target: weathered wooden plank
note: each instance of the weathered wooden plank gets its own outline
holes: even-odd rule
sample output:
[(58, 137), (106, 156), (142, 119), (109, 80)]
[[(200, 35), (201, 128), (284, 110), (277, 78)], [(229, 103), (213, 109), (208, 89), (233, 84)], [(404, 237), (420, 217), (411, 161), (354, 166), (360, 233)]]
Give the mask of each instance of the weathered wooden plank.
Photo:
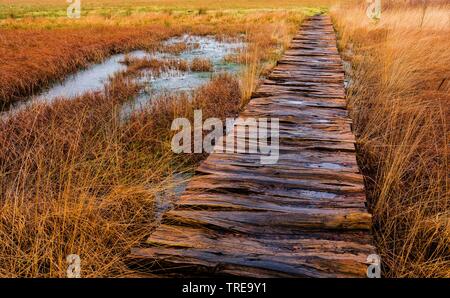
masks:
[(364, 208), (365, 204), (365, 198), (363, 193), (346, 194), (346, 195), (332, 193), (302, 190), (295, 192), (284, 191), (286, 192), (268, 193), (255, 192), (248, 194), (208, 192), (208, 190), (204, 191), (199, 194), (199, 189), (192, 188), (181, 197), (179, 202), (179, 206), (184, 208), (209, 210), (223, 208), (221, 209), (248, 210), (253, 209), (258, 210), (287, 211), (298, 206), (318, 208)]
[(332, 209), (318, 208), (293, 208), (288, 212), (252, 210), (240, 211), (228, 210), (224, 211), (194, 210), (196, 211), (178, 209), (172, 210), (166, 213), (162, 223), (175, 223), (179, 225), (202, 226), (212, 227), (224, 231), (243, 233), (249, 234), (256, 233), (263, 233), (271, 230), (274, 226), (278, 229), (283, 228), (287, 229), (344, 230), (369, 230), (371, 225), (371, 217), (365, 209), (347, 208)]
[(343, 180), (329, 179), (325, 179), (319, 176), (317, 177), (302, 177), (286, 179), (287, 178), (281, 178), (261, 176), (255, 176), (243, 173), (242, 175), (234, 175), (228, 174), (225, 178), (225, 175), (209, 175), (206, 177), (197, 177), (192, 180), (190, 187), (201, 189), (207, 189), (218, 192), (230, 192), (244, 193), (258, 189), (269, 192), (273, 189), (291, 189), (295, 192), (295, 189), (316, 191), (325, 192), (338, 192), (342, 193), (363, 192), (363, 186), (361, 183)]
[[(212, 230), (189, 227), (184, 227), (163, 224), (146, 243), (152, 247), (137, 249), (132, 252), (138, 259), (149, 255), (158, 255), (158, 261), (154, 270), (160, 269), (165, 270), (175, 267), (188, 272), (193, 270), (207, 275), (214, 274), (234, 275), (258, 277), (288, 276), (311, 277), (342, 277), (360, 275), (364, 273), (363, 271), (366, 255), (371, 252), (370, 240), (362, 234), (348, 234), (337, 239), (327, 238), (322, 234), (292, 235), (285, 237), (277, 235), (261, 238), (238, 236), (231, 234), (225, 234)], [(233, 274), (229, 269), (231, 265)]]
[[(371, 233), (371, 215), (367, 212), (364, 185), (355, 157), (355, 140), (348, 115), (343, 85), (344, 75), (330, 18), (326, 16), (317, 16), (305, 21), (299, 34), (294, 37), (290, 47), (271, 73), (254, 93), (250, 102), (239, 118), (279, 118), (279, 156), (276, 164), (260, 164), (261, 152), (247, 152), (223, 153), (222, 146), (216, 145), (214, 152), (200, 165), (174, 209), (165, 213), (161, 224), (141, 247), (133, 249), (128, 259), (155, 274), (178, 276), (210, 276), (285, 277), (356, 277), (365, 275), (367, 255), (374, 253)], [(234, 132), (243, 132), (235, 138), (253, 145), (257, 142), (250, 137), (248, 130), (235, 127)]]
[(267, 97), (253, 98), (250, 104), (262, 106), (263, 105), (269, 105), (271, 106), (276, 105), (287, 106), (296, 109), (296, 108), (307, 107), (327, 108), (346, 109), (346, 102), (344, 99), (330, 98), (325, 99), (320, 101), (314, 100), (310, 98), (297, 95), (286, 95), (284, 96), (273, 96)]
[(213, 249), (201, 250), (177, 248), (165, 248), (154, 245), (154, 247), (133, 249), (131, 256), (134, 265), (139, 264), (141, 269), (150, 266), (152, 272), (171, 276), (176, 271), (181, 276), (235, 276), (261, 278), (276, 277), (326, 277), (331, 278), (363, 276), (366, 266), (364, 262), (365, 255), (352, 255), (347, 257), (337, 256), (330, 256), (326, 258), (318, 256), (299, 256), (294, 253), (287, 257), (276, 255), (264, 255), (250, 254), (243, 251), (239, 254), (231, 254)]

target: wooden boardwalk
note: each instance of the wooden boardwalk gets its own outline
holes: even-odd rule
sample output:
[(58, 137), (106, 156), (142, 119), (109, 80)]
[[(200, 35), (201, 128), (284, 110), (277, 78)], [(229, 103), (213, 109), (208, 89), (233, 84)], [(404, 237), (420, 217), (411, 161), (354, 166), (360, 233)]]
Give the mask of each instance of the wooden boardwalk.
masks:
[(147, 271), (162, 275), (185, 276), (309, 277), (364, 277), (367, 269), (366, 258), (374, 252), (371, 233), (371, 215), (366, 211), (363, 180), (358, 168), (355, 156), (355, 140), (346, 108), (342, 63), (336, 47), (335, 35), (329, 16), (315, 16), (306, 20), (290, 47), (269, 76), (258, 89), (241, 117), (276, 117), (280, 119), (280, 154), (278, 162), (272, 165), (261, 165), (258, 154), (228, 154), (212, 153), (200, 166), (175, 208), (165, 214), (161, 224), (148, 239), (145, 247), (132, 249), (131, 260), (145, 267)]

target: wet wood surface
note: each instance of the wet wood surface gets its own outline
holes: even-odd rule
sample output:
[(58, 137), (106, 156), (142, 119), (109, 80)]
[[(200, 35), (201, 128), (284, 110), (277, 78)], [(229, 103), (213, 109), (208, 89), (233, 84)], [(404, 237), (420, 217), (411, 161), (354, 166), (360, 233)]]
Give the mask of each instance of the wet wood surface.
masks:
[(129, 259), (142, 270), (166, 276), (234, 276), (259, 277), (365, 277), (367, 268), (366, 259), (374, 250), (371, 233), (371, 215), (367, 212), (363, 180), (358, 168), (355, 155), (355, 140), (346, 108), (342, 62), (337, 50), (335, 34), (329, 16), (314, 16), (305, 21), (290, 47), (272, 72), (256, 91), (240, 118), (255, 117), (271, 117), (280, 118), (279, 158), (276, 164), (261, 164), (259, 153), (212, 153), (200, 166), (174, 209), (165, 214), (160, 225), (151, 235), (143, 246), (132, 250)]

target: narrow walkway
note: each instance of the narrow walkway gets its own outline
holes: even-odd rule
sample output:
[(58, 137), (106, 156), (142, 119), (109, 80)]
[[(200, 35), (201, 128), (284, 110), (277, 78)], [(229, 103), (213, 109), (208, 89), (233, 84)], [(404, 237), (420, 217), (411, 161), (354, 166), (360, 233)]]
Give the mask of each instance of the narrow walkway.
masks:
[(371, 232), (371, 215), (366, 211), (363, 180), (358, 168), (355, 156), (355, 140), (346, 108), (341, 59), (336, 48), (335, 34), (329, 16), (315, 16), (307, 20), (278, 65), (258, 89), (241, 117), (278, 117), (280, 121), (280, 157), (275, 165), (261, 165), (257, 154), (212, 154), (201, 164), (175, 209), (166, 213), (161, 226), (148, 238), (146, 248), (134, 248), (129, 258), (156, 274), (182, 276), (203, 276), (222, 275), (257, 277), (365, 277), (367, 268), (366, 259), (373, 251)]

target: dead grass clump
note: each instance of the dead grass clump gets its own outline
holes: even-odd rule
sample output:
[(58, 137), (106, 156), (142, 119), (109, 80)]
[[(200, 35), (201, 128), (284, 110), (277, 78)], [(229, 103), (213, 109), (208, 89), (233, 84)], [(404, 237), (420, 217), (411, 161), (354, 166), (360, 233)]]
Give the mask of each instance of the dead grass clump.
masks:
[(189, 49), (189, 45), (185, 42), (176, 42), (178, 43), (167, 44), (160, 47), (159, 51), (162, 52), (171, 54), (175, 55), (179, 55)]
[[(241, 77), (241, 86), (243, 102), (242, 106), (246, 105), (250, 99), (252, 92), (257, 88), (258, 79), (261, 75), (266, 74), (276, 65), (276, 61), (281, 57), (284, 51), (289, 45), (291, 38), (298, 30), (298, 26), (303, 20), (305, 16), (286, 12), (280, 21), (269, 23), (257, 30), (248, 30), (245, 35), (248, 46), (242, 51), (238, 55), (237, 61), (241, 62), (245, 65)], [(299, 24), (296, 26), (292, 26), (293, 23)], [(268, 16), (260, 16), (262, 19)]]
[(213, 69), (213, 64), (211, 60), (209, 59), (198, 58), (194, 58), (191, 62), (190, 66), (190, 70), (196, 72), (211, 72)]
[(178, 42), (163, 44), (158, 47), (158, 51), (165, 53), (176, 55), (178, 55), (182, 54), (182, 53), (190, 50), (197, 49), (201, 46), (198, 42), (189, 42), (181, 41), (183, 42)]
[(246, 51), (243, 49), (239, 49), (233, 53), (229, 54), (226, 55), (223, 60), (225, 61), (223, 62), (229, 63), (244, 64), (247, 62)]
[(446, 79), (450, 71), (449, 35), (448, 16), (446, 21), (441, 18), (448, 7), (428, 6), (424, 15), (422, 8), (402, 6), (384, 10), (380, 21), (375, 24), (366, 17), (363, 9), (350, 8), (334, 11), (334, 19), (340, 34), (340, 47), (350, 59), (351, 67), (347, 69), (347, 74), (352, 80), (347, 92), (358, 143), (358, 159), (366, 179), (370, 209), (373, 213), (377, 249), (383, 261), (384, 275), (392, 277), (450, 277), (449, 221), (450, 199), (448, 185), (448, 166), (449, 156), (448, 145), (450, 110), (447, 104), (450, 100), (450, 86)]

